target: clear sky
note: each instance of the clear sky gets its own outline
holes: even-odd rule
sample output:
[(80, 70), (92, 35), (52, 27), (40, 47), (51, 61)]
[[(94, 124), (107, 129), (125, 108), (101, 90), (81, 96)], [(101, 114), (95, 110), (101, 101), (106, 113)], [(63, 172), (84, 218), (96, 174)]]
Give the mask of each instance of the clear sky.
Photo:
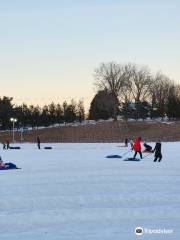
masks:
[(148, 65), (154, 71), (160, 70), (175, 80), (180, 82), (180, 0), (4, 0), (0, 0), (0, 96), (13, 96), (16, 103), (41, 104), (59, 101), (84, 98), (87, 107), (94, 94), (93, 79), (93, 74), (94, 68), (98, 67), (101, 62), (115, 61), (123, 63), (131, 62)]

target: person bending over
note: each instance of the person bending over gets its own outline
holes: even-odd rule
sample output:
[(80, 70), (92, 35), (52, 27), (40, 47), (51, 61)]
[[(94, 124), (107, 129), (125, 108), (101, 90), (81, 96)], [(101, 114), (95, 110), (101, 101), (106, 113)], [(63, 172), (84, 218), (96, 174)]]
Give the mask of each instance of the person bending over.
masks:
[(152, 147), (146, 143), (144, 143), (145, 150), (143, 151), (146, 152), (153, 152)]

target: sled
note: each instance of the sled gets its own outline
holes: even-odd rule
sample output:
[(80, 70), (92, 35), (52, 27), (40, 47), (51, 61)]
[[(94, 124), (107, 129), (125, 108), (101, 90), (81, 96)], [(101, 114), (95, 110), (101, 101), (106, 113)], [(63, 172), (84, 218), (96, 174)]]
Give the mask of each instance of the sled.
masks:
[(153, 150), (149, 151), (145, 150), (141, 151), (144, 153), (153, 153)]
[(44, 147), (44, 149), (49, 150), (53, 149), (51, 148), (53, 147)]
[(16, 150), (22, 149), (19, 147), (9, 147), (9, 149)]
[(128, 158), (124, 159), (124, 161), (140, 161), (140, 159), (136, 158)]
[(116, 147), (127, 147), (129, 146), (121, 145), (119, 146)]
[(105, 158), (122, 158), (122, 156), (118, 155), (109, 155)]
[(5, 163), (5, 167), (1, 167), (0, 170), (0, 171), (3, 170), (11, 170), (16, 169), (20, 169), (22, 168), (18, 168), (15, 164), (11, 163)]

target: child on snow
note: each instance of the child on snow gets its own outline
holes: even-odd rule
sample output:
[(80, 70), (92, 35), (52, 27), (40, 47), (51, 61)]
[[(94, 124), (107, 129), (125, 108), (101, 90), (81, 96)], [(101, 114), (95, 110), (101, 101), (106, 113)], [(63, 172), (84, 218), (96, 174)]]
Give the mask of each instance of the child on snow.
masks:
[(146, 149), (142, 152), (150, 152), (148, 153), (153, 152), (152, 147), (146, 143), (143, 144), (145, 148)]
[(0, 168), (5, 168), (5, 165), (1, 157), (0, 158)]
[(131, 148), (133, 151), (133, 145), (134, 143), (132, 139), (130, 141)]

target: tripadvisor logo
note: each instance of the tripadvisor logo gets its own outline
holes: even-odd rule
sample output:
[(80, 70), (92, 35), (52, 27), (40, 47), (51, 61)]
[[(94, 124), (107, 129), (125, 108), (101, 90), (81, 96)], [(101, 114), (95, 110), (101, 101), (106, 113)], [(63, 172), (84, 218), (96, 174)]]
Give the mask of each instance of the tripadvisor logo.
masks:
[(137, 227), (135, 230), (135, 234), (139, 236), (142, 235), (143, 235), (143, 229), (141, 227)]

